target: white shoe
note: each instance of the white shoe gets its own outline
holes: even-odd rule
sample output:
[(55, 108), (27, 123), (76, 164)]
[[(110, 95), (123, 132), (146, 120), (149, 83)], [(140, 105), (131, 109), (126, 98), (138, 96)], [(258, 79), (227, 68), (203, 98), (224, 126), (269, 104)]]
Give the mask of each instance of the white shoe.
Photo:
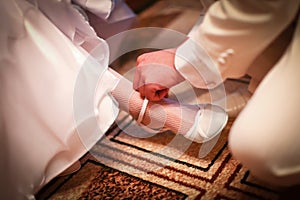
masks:
[[(199, 104), (198, 107), (200, 108), (196, 115), (194, 124), (186, 134), (182, 134), (188, 139), (200, 143), (207, 142), (217, 136), (223, 130), (227, 123), (228, 119), (228, 115), (224, 109), (219, 106), (211, 104)], [(139, 125), (141, 127), (146, 131), (150, 133), (157, 134), (155, 133), (164, 132), (170, 129), (164, 128), (158, 129), (153, 129), (143, 125), (141, 123), (145, 110), (147, 106), (148, 100), (144, 100), (144, 102), (138, 120), (136, 121)]]
[(196, 142), (201, 143), (207, 142), (212, 139), (218, 135), (219, 135), (226, 125), (228, 120), (228, 115), (224, 109), (219, 106), (211, 104), (201, 104), (199, 105), (200, 109), (195, 118), (195, 122), (193, 126), (191, 128), (184, 136), (186, 138)]

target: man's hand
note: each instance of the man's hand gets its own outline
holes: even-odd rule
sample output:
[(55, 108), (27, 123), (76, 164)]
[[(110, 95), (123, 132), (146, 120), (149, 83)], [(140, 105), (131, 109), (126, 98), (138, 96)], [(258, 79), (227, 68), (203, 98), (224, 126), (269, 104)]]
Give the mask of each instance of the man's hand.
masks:
[(134, 89), (140, 93), (142, 97), (146, 97), (149, 101), (158, 101), (167, 96), (168, 94), (169, 88), (185, 80), (175, 68), (174, 63), (175, 53), (175, 49), (169, 49), (167, 50), (162, 50), (154, 52), (148, 53), (143, 54), (137, 58), (137, 67), (135, 73), (133, 84)]

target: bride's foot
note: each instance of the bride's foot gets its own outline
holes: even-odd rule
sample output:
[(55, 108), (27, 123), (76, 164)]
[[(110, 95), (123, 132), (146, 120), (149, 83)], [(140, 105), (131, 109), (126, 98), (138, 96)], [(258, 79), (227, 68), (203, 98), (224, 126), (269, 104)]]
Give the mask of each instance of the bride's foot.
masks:
[(163, 99), (162, 101), (156, 102), (149, 102), (147, 106), (147, 101), (145, 99), (140, 113), (137, 122), (142, 124), (148, 128), (146, 129), (158, 130), (160, 129), (161, 131), (170, 130), (177, 134), (181, 134), (185, 137), (193, 141), (200, 143), (206, 142), (210, 140), (216, 136), (222, 131), (226, 124), (228, 119), (228, 116), (224, 109), (218, 106), (210, 104), (190, 105), (184, 105), (172, 100), (168, 99)]
[(177, 134), (181, 134), (191, 140), (198, 142), (205, 142), (211, 139), (220, 133), (227, 123), (227, 113), (220, 107), (207, 104), (197, 105), (180, 104), (179, 102), (170, 99), (166, 99), (156, 102), (146, 102), (141, 98), (140, 94), (132, 89), (132, 83), (123, 77), (119, 76), (120, 80), (119, 83), (111, 93), (113, 97), (117, 100), (120, 109), (128, 113), (141, 124), (151, 129), (163, 131), (167, 129)]
[(210, 104), (202, 104), (204, 105), (199, 105), (200, 109), (195, 118), (195, 122), (191, 128), (184, 136), (189, 139), (199, 143), (207, 142), (215, 137), (219, 134), (220, 134), (226, 125), (228, 120), (228, 116), (224, 109), (218, 106)]

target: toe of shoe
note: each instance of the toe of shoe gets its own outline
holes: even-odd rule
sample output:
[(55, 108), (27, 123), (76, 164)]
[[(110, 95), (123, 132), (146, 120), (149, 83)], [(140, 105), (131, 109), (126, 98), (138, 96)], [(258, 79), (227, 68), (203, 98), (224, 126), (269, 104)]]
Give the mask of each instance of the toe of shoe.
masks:
[(223, 130), (227, 123), (228, 119), (228, 115), (225, 110), (221, 107), (216, 105), (208, 104), (206, 104), (202, 112), (199, 121), (198, 132), (204, 139), (203, 143), (213, 138), (219, 134)]

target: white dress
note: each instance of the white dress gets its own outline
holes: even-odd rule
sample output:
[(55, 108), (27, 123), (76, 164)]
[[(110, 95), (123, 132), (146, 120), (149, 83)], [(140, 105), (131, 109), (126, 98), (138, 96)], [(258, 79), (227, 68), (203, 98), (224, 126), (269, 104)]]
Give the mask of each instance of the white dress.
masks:
[[(31, 198), (42, 187), (86, 153), (101, 137), (113, 122), (118, 114), (118, 104), (110, 97), (109, 93), (116, 85), (119, 80), (107, 71), (109, 55), (108, 47), (104, 40), (98, 38), (93, 30), (78, 11), (72, 5), (69, 0), (40, 0), (34, 1), (10, 0), (0, 2), (1, 23), (0, 36), (0, 84), (1, 98), (0, 102), (1, 158), (1, 168), (0, 195), (1, 199), (16, 199)], [(102, 1), (103, 4), (89, 4), (99, 6), (98, 12), (99, 16), (108, 17), (113, 7), (112, 1)], [(97, 58), (92, 58), (80, 45), (86, 42), (90, 46), (97, 47)]]

